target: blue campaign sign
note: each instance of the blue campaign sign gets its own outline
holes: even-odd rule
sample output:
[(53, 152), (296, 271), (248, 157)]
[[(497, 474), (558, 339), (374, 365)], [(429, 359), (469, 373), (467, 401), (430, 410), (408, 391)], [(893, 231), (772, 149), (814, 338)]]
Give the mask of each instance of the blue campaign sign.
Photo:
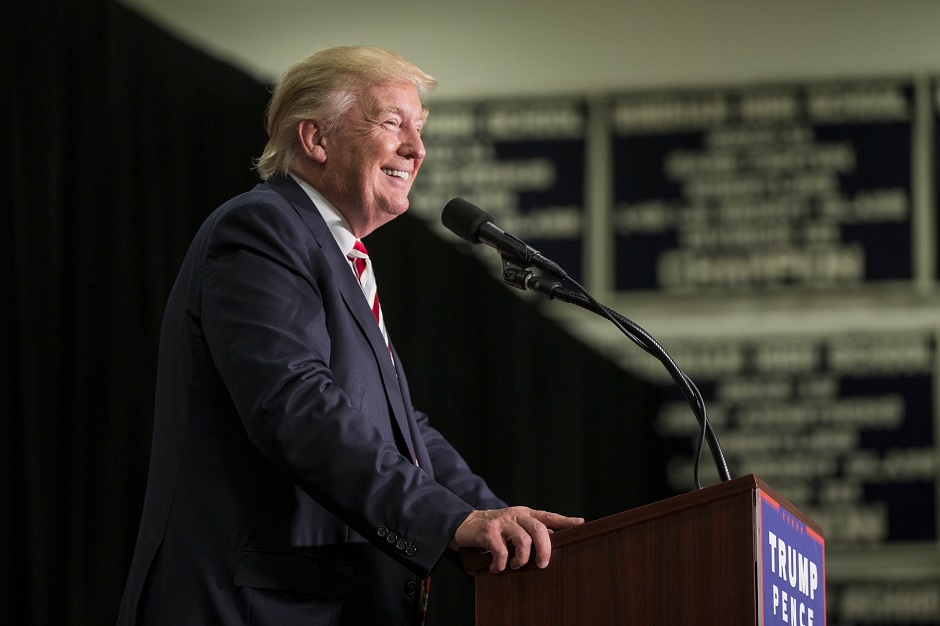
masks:
[(761, 624), (765, 626), (824, 626), (826, 622), (824, 539), (764, 492), (760, 491), (760, 520)]

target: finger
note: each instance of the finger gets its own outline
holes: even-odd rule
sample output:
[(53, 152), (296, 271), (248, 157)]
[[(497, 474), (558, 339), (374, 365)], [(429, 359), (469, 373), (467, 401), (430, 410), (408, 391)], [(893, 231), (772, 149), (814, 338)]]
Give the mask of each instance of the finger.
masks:
[(495, 521), (487, 522), (484, 528), (484, 545), (490, 550), (492, 557), (490, 568), (491, 573), (498, 573), (502, 571), (506, 568), (509, 555), (509, 551), (499, 523)]
[(517, 569), (523, 566), (529, 561), (531, 552), (532, 539), (525, 528), (520, 521), (519, 531), (517, 535), (510, 540), (511, 544), (514, 548), (514, 555), (510, 565), (513, 569)]
[(509, 554), (508, 548), (506, 546), (502, 541), (497, 543), (503, 547), (491, 548), (492, 561), (490, 567), (490, 571), (493, 573), (498, 573), (502, 571), (506, 568)]
[[(534, 517), (526, 517), (519, 520), (520, 525), (525, 529), (535, 553), (535, 562), (538, 568), (545, 568), (549, 563), (551, 551), (551, 541), (549, 535), (548, 528), (540, 521)], [(527, 550), (526, 562), (530, 556), (530, 552)]]
[(554, 529), (561, 529), (573, 527), (584, 523), (584, 518), (566, 516), (555, 513), (544, 511), (533, 511), (531, 516), (543, 523), (547, 526)]

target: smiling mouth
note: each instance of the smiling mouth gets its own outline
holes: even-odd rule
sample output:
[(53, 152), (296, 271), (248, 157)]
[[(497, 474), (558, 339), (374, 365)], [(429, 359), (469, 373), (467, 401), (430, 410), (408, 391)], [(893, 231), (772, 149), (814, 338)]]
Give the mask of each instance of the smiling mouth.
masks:
[(407, 182), (410, 177), (410, 173), (398, 170), (383, 168), (380, 170), (387, 175), (390, 176), (399, 178)]

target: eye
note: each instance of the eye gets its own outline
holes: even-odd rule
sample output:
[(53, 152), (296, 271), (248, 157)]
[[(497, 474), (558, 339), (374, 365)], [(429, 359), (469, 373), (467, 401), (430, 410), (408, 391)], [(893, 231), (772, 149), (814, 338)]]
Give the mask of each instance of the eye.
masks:
[(401, 126), (401, 121), (396, 118), (389, 118), (383, 122), (383, 125), (391, 129), (397, 129)]

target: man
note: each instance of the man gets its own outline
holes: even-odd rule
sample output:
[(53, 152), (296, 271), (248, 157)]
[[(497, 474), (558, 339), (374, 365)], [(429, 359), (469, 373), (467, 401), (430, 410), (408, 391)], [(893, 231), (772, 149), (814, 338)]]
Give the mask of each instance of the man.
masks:
[(147, 492), (139, 535), (119, 617), (121, 624), (407, 624), (419, 619), (422, 582), (446, 549), (475, 546), (492, 552), (494, 573), (532, 560), (544, 568), (550, 558), (549, 528), (566, 528), (584, 521), (522, 507), (507, 508), (412, 404), (399, 358), (386, 335), (369, 262), (359, 240), (409, 208), (407, 194), (426, 154), (420, 134), (427, 115), (420, 98), (435, 80), (395, 54), (376, 48), (342, 47), (315, 54), (288, 70), (272, 96), (268, 114), (269, 141), (257, 167), (266, 182), (224, 204), (209, 217), (195, 237), (169, 299), (161, 333), (153, 441)]

